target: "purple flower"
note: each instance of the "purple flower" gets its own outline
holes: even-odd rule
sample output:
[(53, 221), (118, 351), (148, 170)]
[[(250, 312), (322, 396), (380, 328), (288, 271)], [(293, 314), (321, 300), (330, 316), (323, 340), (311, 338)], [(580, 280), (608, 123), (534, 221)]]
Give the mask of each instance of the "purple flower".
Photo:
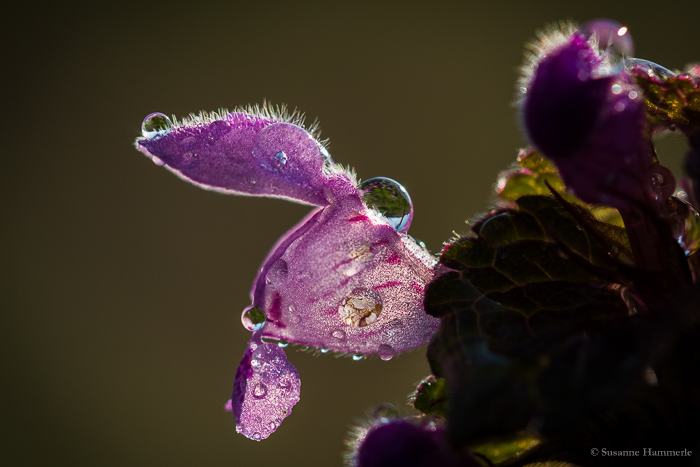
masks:
[[(299, 385), (296, 371), (274, 344), (262, 343), (261, 338), (294, 343), (354, 355), (355, 360), (374, 353), (386, 360), (394, 355), (426, 344), (438, 328), (439, 320), (429, 316), (423, 310), (423, 289), (432, 278), (436, 261), (427, 251), (406, 234), (412, 217), (411, 199), (403, 187), (391, 179), (377, 178), (358, 184), (353, 173), (334, 163), (323, 145), (292, 116), (279, 115), (265, 108), (230, 113), (204, 114), (174, 125), (164, 114), (151, 114), (143, 121), (143, 137), (136, 140), (137, 149), (181, 178), (205, 189), (225, 193), (282, 198), (317, 207), (278, 241), (263, 263), (251, 291), (252, 305), (244, 310), (242, 320), (245, 327), (254, 333), (237, 373), (231, 407), (236, 417), (238, 431), (254, 439), (263, 439), (271, 434), (298, 399)], [(253, 361), (270, 364), (280, 371), (262, 375), (255, 371)], [(296, 380), (284, 394), (276, 390), (284, 373)], [(254, 390), (264, 384), (267, 392), (258, 398)], [(270, 354), (266, 357), (255, 355), (264, 350)]]
[(524, 67), (525, 73), (520, 87), (523, 125), (532, 144), (547, 157), (554, 161), (565, 183), (583, 201), (594, 204), (606, 204), (618, 207), (628, 206), (632, 202), (653, 199), (652, 180), (652, 162), (645, 113), (641, 91), (624, 68), (624, 57), (631, 52), (632, 44), (625, 27), (607, 20), (597, 20), (577, 30), (567, 25), (543, 35), (529, 63)]
[(350, 463), (355, 467), (388, 467), (392, 466), (409, 467), (422, 467), (439, 466), (446, 467), (469, 466), (476, 466), (481, 465), (468, 452), (460, 452), (451, 447), (447, 439), (445, 429), (428, 420), (421, 420), (414, 417), (404, 419), (398, 418), (389, 420), (380, 419), (367, 429), (361, 430), (359, 438), (354, 443), (356, 451), (351, 455)]

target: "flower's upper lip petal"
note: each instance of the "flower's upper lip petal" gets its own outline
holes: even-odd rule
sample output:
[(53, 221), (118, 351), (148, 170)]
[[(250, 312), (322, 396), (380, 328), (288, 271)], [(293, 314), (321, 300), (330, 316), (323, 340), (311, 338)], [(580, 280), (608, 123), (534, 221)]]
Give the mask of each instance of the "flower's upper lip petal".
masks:
[(239, 112), (235, 112), (216, 119), (197, 119), (178, 125), (155, 136), (138, 138), (136, 142), (137, 149), (184, 180), (208, 190), (224, 193), (281, 198), (306, 204), (320, 206), (327, 205), (333, 197), (331, 178), (340, 174), (327, 153), (309, 132), (294, 124), (266, 117)]

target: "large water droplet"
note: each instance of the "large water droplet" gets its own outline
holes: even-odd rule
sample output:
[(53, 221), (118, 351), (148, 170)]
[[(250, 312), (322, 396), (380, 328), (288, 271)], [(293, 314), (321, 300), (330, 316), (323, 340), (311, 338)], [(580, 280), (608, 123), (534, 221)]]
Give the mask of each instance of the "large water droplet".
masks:
[(404, 232), (408, 230), (412, 217), (413, 209), (410, 197), (406, 189), (399, 183), (389, 178), (381, 177), (377, 177), (366, 180), (360, 184), (360, 188), (363, 202), (369, 207), (376, 210), (386, 218), (395, 230)]
[(580, 27), (580, 31), (587, 36), (594, 36), (598, 43), (598, 47), (603, 58), (610, 66), (610, 73), (615, 74), (621, 71), (624, 65), (624, 59), (634, 53), (634, 47), (632, 39), (626, 27), (617, 22), (605, 19), (598, 19), (586, 23)]
[(648, 74), (648, 76), (658, 79), (662, 81), (675, 76), (677, 74), (658, 64), (647, 60), (635, 58), (627, 58), (625, 61), (625, 68), (629, 70), (636, 69), (640, 69)]
[(241, 320), (244, 328), (252, 332), (262, 329), (265, 324), (266, 318), (265, 314), (261, 308), (256, 306), (250, 305), (244, 309), (241, 316)]
[(360, 360), (364, 359), (364, 355), (358, 353), (353, 355), (352, 358), (355, 361), (360, 361)]
[(321, 348), (320, 351), (322, 354), (325, 354), (329, 352), (329, 349), (327, 348)]
[(382, 303), (381, 299), (377, 293), (369, 289), (356, 289), (343, 300), (338, 309), (341, 318), (346, 325), (356, 327), (364, 327), (376, 322), (382, 310)]
[(378, 348), (378, 354), (381, 359), (385, 361), (391, 360), (394, 355), (394, 350), (390, 345), (386, 344), (381, 344)]
[(676, 237), (679, 244), (687, 256), (694, 254), (700, 249), (700, 215), (693, 205), (680, 197), (673, 195), (669, 201), (669, 205), (674, 221), (672, 228), (673, 233)]
[(267, 388), (264, 384), (260, 383), (259, 383), (254, 387), (253, 392), (253, 394), (255, 398), (262, 398), (266, 396), (267, 392)]
[(172, 121), (164, 114), (155, 112), (150, 114), (143, 120), (141, 128), (142, 134), (145, 137), (150, 139), (152, 138), (166, 135), (172, 129)]

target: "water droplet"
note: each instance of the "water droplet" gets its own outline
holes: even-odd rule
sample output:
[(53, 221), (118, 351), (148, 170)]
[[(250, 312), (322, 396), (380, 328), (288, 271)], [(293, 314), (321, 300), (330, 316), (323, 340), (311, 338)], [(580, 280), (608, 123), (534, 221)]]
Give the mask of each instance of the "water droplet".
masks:
[(677, 74), (658, 64), (647, 60), (635, 58), (627, 58), (625, 61), (625, 68), (629, 70), (636, 69), (646, 72), (648, 76), (662, 81), (675, 76)]
[(345, 339), (346, 336), (344, 331), (340, 330), (334, 330), (331, 335), (335, 338), (340, 340)]
[(290, 344), (285, 340), (281, 340), (276, 344), (281, 348), (285, 348)]
[(622, 88), (620, 85), (616, 84), (614, 85), (613, 85), (611, 89), (613, 94), (620, 94), (621, 90), (622, 92)]
[(165, 162), (163, 160), (156, 156), (152, 156), (152, 162), (157, 166), (161, 166), (165, 165)]
[(413, 208), (410, 197), (406, 189), (399, 183), (391, 179), (383, 177), (377, 177), (366, 180), (359, 185), (362, 192), (362, 200), (368, 207), (376, 210), (386, 218), (395, 230), (404, 232), (408, 230), (412, 218)]
[(278, 386), (283, 389), (287, 389), (287, 388), (291, 387), (291, 378), (287, 375), (283, 375), (279, 380)]
[(399, 416), (398, 410), (393, 404), (387, 403), (382, 403), (375, 408), (372, 414), (372, 419), (379, 419), (385, 421), (389, 419), (396, 418)]
[(265, 385), (261, 383), (259, 383), (254, 387), (253, 392), (254, 397), (259, 399), (265, 397), (267, 393), (267, 389)]
[(329, 352), (329, 349), (327, 348), (321, 348), (320, 351), (322, 354), (325, 354)]
[(274, 157), (275, 163), (279, 166), (286, 165), (287, 161), (288, 161), (288, 157), (286, 153), (282, 151), (279, 151)]
[(389, 322), (384, 328), (382, 332), (385, 336), (392, 337), (398, 334), (402, 331), (403, 323), (399, 318), (395, 318)]
[(260, 361), (256, 359), (252, 359), (250, 363), (252, 368), (256, 371), (259, 370), (259, 369), (261, 365)]
[(673, 223), (672, 227), (672, 231), (679, 244), (687, 256), (694, 255), (700, 248), (700, 215), (693, 205), (687, 201), (675, 195), (669, 199), (669, 208), (672, 214)]
[(155, 112), (150, 114), (143, 120), (141, 128), (142, 134), (145, 137), (151, 139), (157, 137), (163, 136), (170, 132), (172, 125), (171, 120), (164, 114)]
[(278, 379), (280, 374), (282, 373), (282, 370), (269, 363), (264, 363), (260, 369), (260, 376), (263, 381), (269, 384)]
[(247, 182), (251, 185), (255, 185), (257, 183), (255, 179), (249, 177), (247, 180)]
[(241, 316), (241, 320), (244, 328), (252, 332), (262, 329), (265, 324), (266, 318), (265, 314), (260, 307), (250, 305), (244, 309)]
[(364, 359), (364, 355), (358, 353), (353, 355), (352, 358), (355, 361), (360, 361), (360, 360)]
[(275, 287), (279, 286), (285, 282), (287, 278), (289, 269), (288, 264), (284, 259), (281, 258), (275, 261), (268, 271), (265, 280), (266, 280), (266, 284)]
[(273, 421), (271, 421), (268, 426), (271, 431), (275, 431), (277, 427), (277, 424)]
[(378, 354), (381, 359), (385, 361), (391, 360), (392, 359), (394, 355), (394, 351), (393, 349), (390, 345), (386, 344), (381, 344), (378, 348)]
[(338, 309), (341, 318), (346, 325), (356, 327), (363, 327), (376, 322), (382, 310), (382, 303), (381, 299), (377, 293), (369, 289), (356, 289), (343, 300)]
[(611, 74), (615, 74), (621, 71), (624, 65), (624, 59), (634, 53), (634, 47), (632, 39), (626, 27), (617, 22), (605, 19), (598, 19), (586, 23), (580, 27), (580, 31), (589, 37), (594, 36), (597, 41), (598, 48), (605, 63), (609, 65)]

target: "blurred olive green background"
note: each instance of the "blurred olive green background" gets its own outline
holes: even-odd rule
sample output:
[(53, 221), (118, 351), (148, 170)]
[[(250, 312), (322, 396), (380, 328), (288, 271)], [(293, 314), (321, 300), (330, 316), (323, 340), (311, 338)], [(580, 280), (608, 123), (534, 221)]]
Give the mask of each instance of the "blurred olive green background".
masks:
[[(249, 337), (238, 320), (259, 265), (277, 238), (302, 218), (309, 208), (276, 200), (222, 196), (191, 187), (138, 153), (132, 145), (145, 115), (155, 111), (178, 115), (266, 101), (304, 110), (309, 122), (318, 118), (335, 161), (355, 167), (360, 177), (389, 176), (403, 183), (413, 198), (416, 213), (410, 233), (438, 253), (453, 230), (465, 231), (464, 220), (486, 208), (498, 171), (511, 162), (523, 141), (511, 103), (524, 45), (544, 23), (567, 18), (582, 21), (607, 16), (628, 25), (639, 56), (675, 69), (700, 58), (700, 2), (491, 2), (311, 3), (230, 1), (217, 3), (189, 2), (30, 5), (3, 17), (3, 135), (1, 182), (2, 285), (0, 338), (2, 346), (0, 464), (10, 466), (339, 466), (346, 431), (366, 410), (384, 401), (402, 404), (416, 382), (428, 373), (423, 348), (388, 362), (317, 357), (287, 349), (303, 380), (301, 400), (277, 432), (260, 444), (236, 434), (233, 417), (221, 408), (230, 395), (235, 370)], [(667, 138), (662, 145), (662, 159), (677, 167), (683, 140)]]

